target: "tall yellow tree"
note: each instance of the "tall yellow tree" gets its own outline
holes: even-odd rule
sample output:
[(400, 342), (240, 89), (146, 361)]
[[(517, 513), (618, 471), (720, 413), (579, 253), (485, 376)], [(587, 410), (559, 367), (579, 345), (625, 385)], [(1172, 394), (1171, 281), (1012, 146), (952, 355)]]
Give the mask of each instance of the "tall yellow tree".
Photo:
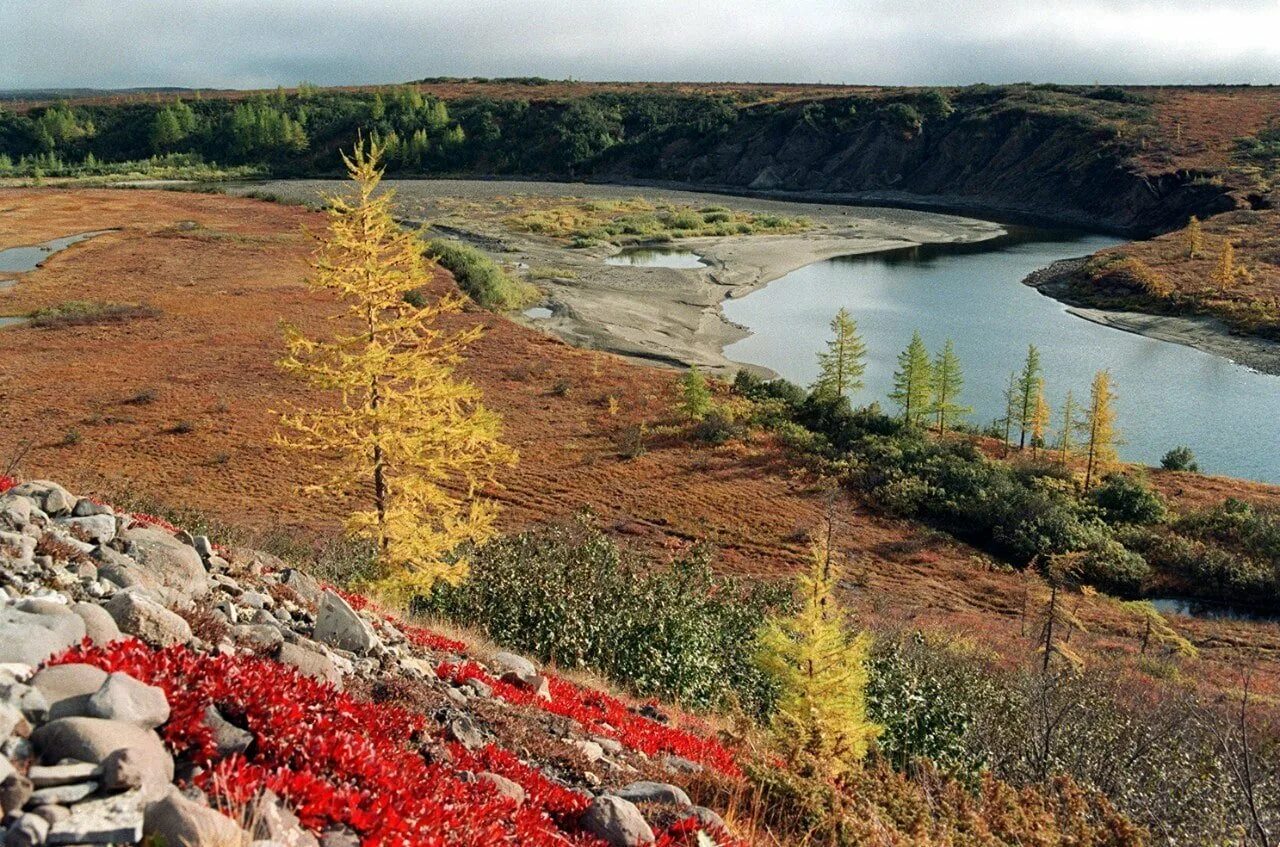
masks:
[(490, 532), (497, 506), (476, 495), (499, 466), (513, 463), (517, 455), (500, 441), (501, 419), (482, 404), (479, 389), (456, 373), (463, 349), (480, 335), (479, 327), (447, 332), (438, 325), (441, 317), (461, 310), (463, 300), (454, 294), (407, 302), (405, 294), (430, 284), (431, 274), (419, 236), (396, 225), (391, 213), (392, 192), (378, 192), (383, 148), (359, 140), (352, 155), (343, 157), (354, 188), (353, 197), (329, 197), (329, 223), (311, 263), (310, 287), (337, 295), (344, 305), (326, 339), (312, 339), (294, 327), (285, 327), (286, 354), (278, 363), (282, 370), (335, 397), (337, 403), (285, 412), (277, 442), (312, 458), (323, 479), (309, 489), (361, 498), (369, 505), (351, 514), (346, 527), (351, 534), (371, 539), (378, 551), (379, 589), (404, 597), (430, 589), (437, 580), (457, 580), (465, 571), (465, 562), (448, 560), (448, 553), (465, 541), (482, 539)]
[(1081, 450), (1086, 461), (1084, 487), (1087, 491), (1095, 481), (1101, 477), (1119, 461), (1116, 449), (1119, 439), (1116, 427), (1116, 414), (1113, 405), (1116, 397), (1111, 388), (1109, 371), (1103, 370), (1096, 373), (1092, 384), (1090, 398), (1084, 417), (1078, 424), (1078, 429), (1082, 436)]
[(1068, 390), (1062, 410), (1062, 426), (1056, 447), (1058, 454), (1059, 464), (1066, 466), (1069, 459), (1076, 451), (1076, 443), (1074, 439), (1074, 435), (1079, 426), (1077, 418), (1077, 408), (1073, 392)]
[(1051, 410), (1045, 397), (1043, 380), (1039, 383), (1031, 424), (1031, 442), (1033, 457), (1038, 455), (1038, 450), (1045, 446), (1048, 430), (1051, 424)]
[(867, 633), (854, 634), (845, 624), (843, 611), (833, 597), (838, 575), (828, 542), (817, 542), (813, 548), (811, 571), (800, 578), (801, 606), (792, 617), (770, 620), (761, 634), (760, 665), (779, 682), (781, 693), (773, 724), (780, 745), (795, 769), (811, 775), (834, 777), (865, 756), (881, 728), (867, 717), (868, 661), (871, 641)]
[(1200, 256), (1203, 250), (1203, 233), (1201, 223), (1197, 216), (1193, 215), (1189, 218), (1188, 224), (1184, 232), (1187, 250), (1187, 254), (1189, 258), (1196, 258)]
[(1236, 279), (1237, 273), (1234, 260), (1234, 248), (1232, 243), (1228, 238), (1223, 244), (1218, 260), (1210, 280), (1213, 287), (1219, 291), (1225, 291), (1232, 286)]

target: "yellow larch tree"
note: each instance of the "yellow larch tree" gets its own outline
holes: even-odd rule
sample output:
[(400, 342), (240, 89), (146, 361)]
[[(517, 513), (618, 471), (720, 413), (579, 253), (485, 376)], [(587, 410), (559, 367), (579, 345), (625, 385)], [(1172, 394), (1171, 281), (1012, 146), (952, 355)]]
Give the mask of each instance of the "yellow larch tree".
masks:
[(1082, 437), (1081, 451), (1086, 463), (1084, 487), (1087, 491), (1094, 482), (1104, 476), (1118, 461), (1116, 446), (1119, 442), (1116, 426), (1116, 414), (1113, 406), (1116, 396), (1112, 390), (1109, 371), (1101, 370), (1096, 373), (1091, 388), (1090, 399), (1083, 419), (1077, 424)]
[(432, 276), (419, 234), (400, 228), (392, 218), (392, 192), (380, 192), (382, 147), (359, 140), (351, 156), (342, 156), (355, 189), (353, 197), (329, 197), (329, 223), (311, 263), (308, 286), (338, 295), (346, 308), (332, 317), (334, 328), (326, 339), (311, 339), (294, 327), (285, 327), (286, 354), (278, 363), (283, 371), (336, 398), (336, 404), (294, 409), (283, 414), (276, 441), (311, 458), (323, 480), (307, 488), (339, 496), (356, 496), (369, 505), (349, 516), (347, 532), (368, 539), (376, 546), (379, 573), (376, 588), (400, 600), (428, 590), (439, 580), (457, 581), (465, 572), (465, 560), (450, 560), (449, 553), (464, 542), (484, 539), (491, 531), (497, 506), (477, 495), (499, 466), (515, 463), (516, 453), (500, 442), (501, 418), (483, 405), (480, 389), (456, 373), (463, 349), (480, 335), (479, 326), (450, 332), (438, 326), (441, 317), (461, 310), (462, 298), (448, 293), (423, 300), (404, 296), (429, 284)]
[(1038, 455), (1039, 450), (1046, 446), (1046, 441), (1048, 430), (1051, 424), (1051, 410), (1045, 397), (1043, 380), (1038, 387), (1031, 423), (1031, 442), (1033, 457)]
[(1196, 258), (1201, 255), (1203, 248), (1203, 233), (1201, 223), (1197, 216), (1193, 215), (1189, 218), (1188, 224), (1184, 232), (1187, 251), (1188, 258)]
[(1237, 274), (1234, 259), (1234, 248), (1231, 240), (1225, 239), (1217, 263), (1210, 279), (1212, 287), (1221, 292), (1225, 291), (1234, 284)]
[(834, 778), (864, 757), (882, 729), (867, 716), (868, 664), (871, 640), (867, 633), (851, 633), (833, 593), (839, 576), (827, 542), (814, 543), (811, 570), (799, 578), (801, 607), (790, 617), (769, 620), (761, 634), (760, 665), (779, 682), (780, 696), (773, 722), (777, 741), (795, 769), (804, 774)]

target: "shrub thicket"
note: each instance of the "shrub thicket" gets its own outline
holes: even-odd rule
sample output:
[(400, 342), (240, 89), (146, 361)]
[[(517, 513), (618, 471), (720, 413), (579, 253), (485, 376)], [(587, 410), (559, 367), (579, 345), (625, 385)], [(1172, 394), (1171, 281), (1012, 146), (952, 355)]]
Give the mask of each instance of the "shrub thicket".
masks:
[(519, 308), (535, 298), (537, 293), (533, 286), (511, 278), (498, 264), (476, 248), (458, 241), (445, 239), (432, 239), (427, 244), (427, 255), (452, 273), (459, 287), (479, 305), (497, 311), (507, 311)]

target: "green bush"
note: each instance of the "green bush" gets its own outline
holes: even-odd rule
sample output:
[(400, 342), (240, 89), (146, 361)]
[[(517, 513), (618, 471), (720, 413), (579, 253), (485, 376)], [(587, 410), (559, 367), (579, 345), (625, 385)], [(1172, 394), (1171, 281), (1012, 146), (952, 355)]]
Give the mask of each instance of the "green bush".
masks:
[(416, 608), (483, 629), (494, 641), (536, 654), (563, 667), (592, 669), (628, 686), (642, 696), (659, 696), (699, 707), (721, 707), (737, 702), (753, 713), (768, 713), (774, 698), (773, 682), (754, 664), (755, 636), (766, 615), (784, 604), (790, 590), (756, 581), (747, 586), (711, 573), (707, 551), (700, 549), (665, 566), (625, 552), (584, 519), (575, 524), (499, 539), (472, 552), (469, 576), (458, 586), (442, 586), (416, 602)]
[(1147, 525), (1163, 521), (1167, 513), (1165, 503), (1158, 493), (1138, 479), (1120, 474), (1110, 474), (1090, 494), (1092, 500), (1101, 511), (1104, 519), (1111, 524), (1130, 524)]
[(478, 304), (485, 308), (497, 311), (507, 311), (519, 308), (538, 296), (533, 286), (511, 278), (499, 265), (476, 248), (455, 240), (443, 239), (432, 239), (427, 243), (426, 254), (452, 273), (459, 287)]
[(1193, 452), (1188, 446), (1177, 446), (1168, 451), (1161, 460), (1161, 466), (1166, 470), (1176, 471), (1199, 472), (1199, 467)]

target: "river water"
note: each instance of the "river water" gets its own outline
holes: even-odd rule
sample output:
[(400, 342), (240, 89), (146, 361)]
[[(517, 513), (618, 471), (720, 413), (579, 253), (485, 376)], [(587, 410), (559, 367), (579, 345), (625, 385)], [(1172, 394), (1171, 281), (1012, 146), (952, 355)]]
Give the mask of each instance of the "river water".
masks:
[(917, 329), (932, 352), (952, 338), (965, 371), (963, 402), (975, 409), (969, 420), (984, 426), (1004, 414), (1003, 392), (1010, 372), (1021, 365), (1029, 343), (1038, 345), (1056, 431), (1063, 399), (1069, 388), (1083, 404), (1095, 371), (1110, 368), (1124, 444), (1119, 448), (1122, 458), (1154, 465), (1172, 446), (1189, 445), (1197, 455), (1202, 471), (1280, 483), (1280, 377), (1262, 374), (1198, 350), (1105, 327), (1071, 315), (1062, 304), (1020, 283), (1028, 274), (1059, 259), (1084, 255), (1119, 242), (1111, 237), (1015, 228), (1007, 238), (971, 245), (930, 245), (885, 253), (837, 258), (806, 266), (745, 297), (724, 302), (725, 317), (750, 329), (753, 335), (726, 348), (728, 358), (765, 366), (792, 380), (808, 386), (817, 374), (816, 355), (830, 336), (829, 322), (842, 305), (853, 313), (868, 349), (866, 385), (854, 403), (887, 402), (898, 355)]

